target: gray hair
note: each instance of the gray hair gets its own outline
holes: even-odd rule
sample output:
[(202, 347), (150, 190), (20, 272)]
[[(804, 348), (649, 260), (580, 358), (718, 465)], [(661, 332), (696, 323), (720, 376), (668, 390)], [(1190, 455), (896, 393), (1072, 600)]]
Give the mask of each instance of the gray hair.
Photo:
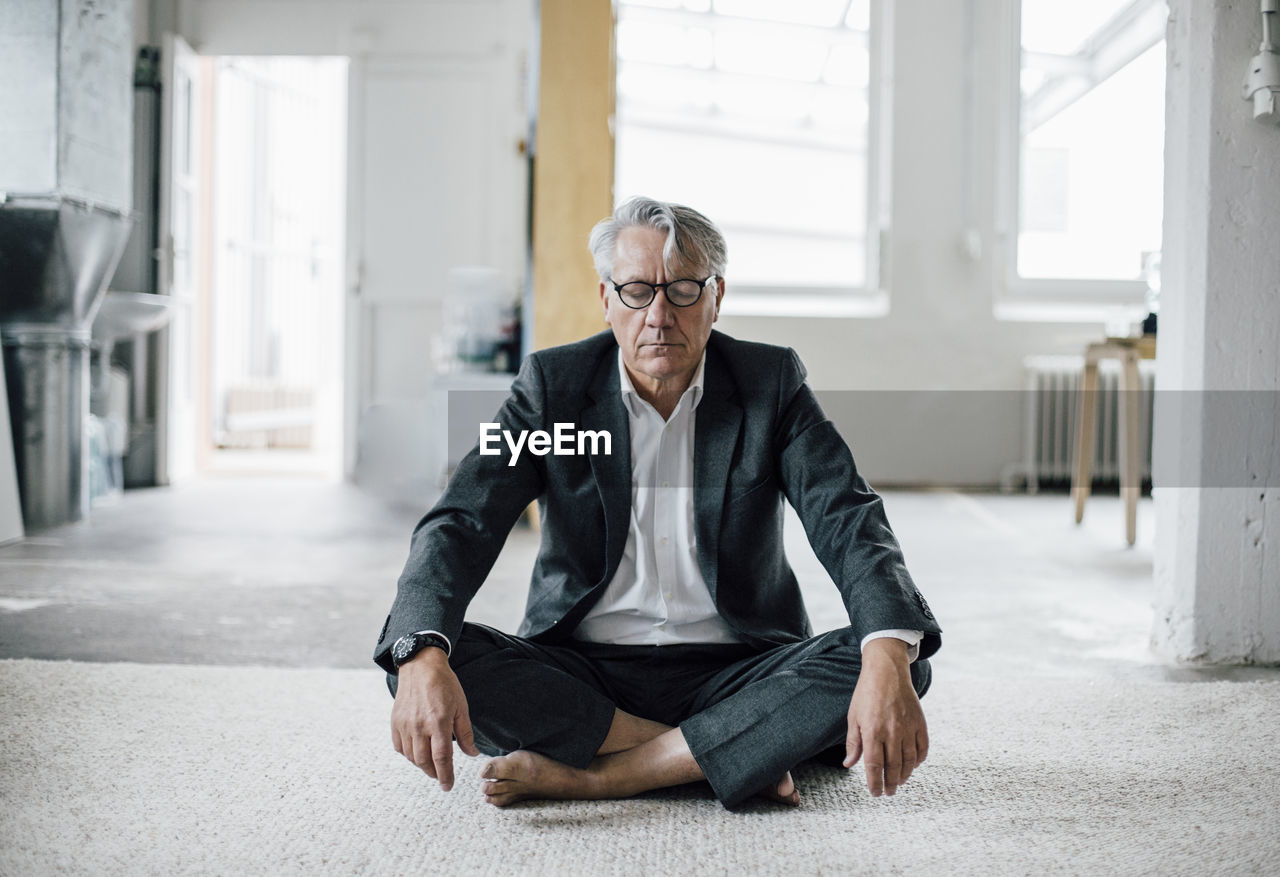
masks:
[(619, 204), (612, 216), (598, 222), (590, 233), (588, 246), (592, 254), (596, 271), (603, 281), (611, 278), (618, 233), (626, 227), (648, 227), (667, 233), (662, 255), (669, 274), (683, 266), (703, 268), (718, 276), (723, 276), (727, 258), (727, 247), (722, 233), (706, 216), (686, 206), (638, 196)]

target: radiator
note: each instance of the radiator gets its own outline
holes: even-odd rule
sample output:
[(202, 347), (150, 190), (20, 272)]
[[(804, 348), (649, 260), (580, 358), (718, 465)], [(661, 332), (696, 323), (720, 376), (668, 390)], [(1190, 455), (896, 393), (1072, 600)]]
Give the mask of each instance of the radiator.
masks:
[[(1083, 356), (1035, 356), (1024, 359), (1026, 384), (1021, 462), (1006, 467), (1002, 476), (1002, 488), (1009, 491), (1022, 481), (1031, 494), (1043, 487), (1069, 487), (1071, 481), (1079, 388), (1083, 366)], [(1092, 472), (1093, 486), (1110, 486), (1119, 484), (1119, 393), (1120, 363), (1116, 360), (1103, 360), (1099, 365), (1098, 392), (1096, 396), (1096, 439)], [(1155, 360), (1140, 360), (1139, 466), (1142, 480), (1148, 483), (1151, 473), (1151, 441)]]

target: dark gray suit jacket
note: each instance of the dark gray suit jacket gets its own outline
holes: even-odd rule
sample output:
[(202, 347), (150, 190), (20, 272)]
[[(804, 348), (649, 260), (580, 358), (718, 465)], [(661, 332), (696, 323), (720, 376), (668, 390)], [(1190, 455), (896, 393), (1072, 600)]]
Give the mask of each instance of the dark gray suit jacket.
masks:
[[(700, 570), (722, 617), (744, 641), (761, 648), (801, 641), (812, 634), (798, 585), (783, 552), (783, 497), (794, 506), (817, 555), (840, 590), (856, 636), (883, 629), (924, 630), (920, 657), (929, 657), (940, 645), (940, 628), (908, 573), (878, 496), (856, 470), (852, 454), (804, 381), (805, 370), (792, 349), (741, 341), (713, 331), (707, 347), (703, 397), (696, 410), (694, 470), (696, 540)], [(496, 420), (507, 430), (553, 430), (556, 422), (612, 433), (612, 455), (536, 456), (525, 450), (512, 467), (506, 445), (499, 456), (482, 456), (474, 448), (459, 465), (441, 499), (417, 524), (397, 595), (375, 650), (375, 662), (391, 673), (390, 646), (403, 634), (431, 628), (457, 642), (468, 604), (488, 574), (520, 513), (536, 498), (541, 512), (541, 547), (532, 575), (521, 635), (547, 644), (567, 639), (612, 578), (625, 548), (631, 509), (629, 422), (620, 393), (616, 341), (607, 331), (576, 343), (528, 355)]]

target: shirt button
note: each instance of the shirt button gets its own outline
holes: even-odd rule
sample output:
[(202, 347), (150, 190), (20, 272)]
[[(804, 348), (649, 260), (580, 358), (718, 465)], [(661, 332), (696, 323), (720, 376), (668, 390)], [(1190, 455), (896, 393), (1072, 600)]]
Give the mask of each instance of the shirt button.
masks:
[(669, 487), (669, 482), (664, 481), (662, 485), (665, 489), (665, 487)]
[(667, 544), (669, 540), (668, 541), (668, 537), (662, 537), (661, 539), (661, 543), (663, 544)]

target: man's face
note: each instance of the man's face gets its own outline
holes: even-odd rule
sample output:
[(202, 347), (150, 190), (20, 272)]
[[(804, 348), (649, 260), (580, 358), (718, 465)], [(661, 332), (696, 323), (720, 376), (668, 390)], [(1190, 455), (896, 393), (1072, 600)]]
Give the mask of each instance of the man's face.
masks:
[(680, 279), (702, 280), (710, 271), (704, 267), (679, 265), (675, 276), (666, 275), (662, 252), (666, 237), (664, 232), (649, 227), (634, 226), (623, 229), (618, 233), (612, 283), (601, 281), (599, 288), (606, 322), (611, 326), (629, 372), (653, 389), (671, 379), (686, 386), (697, 367), (716, 320), (724, 290), (724, 279), (717, 278), (705, 288), (700, 299), (690, 307), (673, 307), (661, 289), (646, 309), (633, 309), (621, 302), (612, 286), (633, 281), (661, 284)]

